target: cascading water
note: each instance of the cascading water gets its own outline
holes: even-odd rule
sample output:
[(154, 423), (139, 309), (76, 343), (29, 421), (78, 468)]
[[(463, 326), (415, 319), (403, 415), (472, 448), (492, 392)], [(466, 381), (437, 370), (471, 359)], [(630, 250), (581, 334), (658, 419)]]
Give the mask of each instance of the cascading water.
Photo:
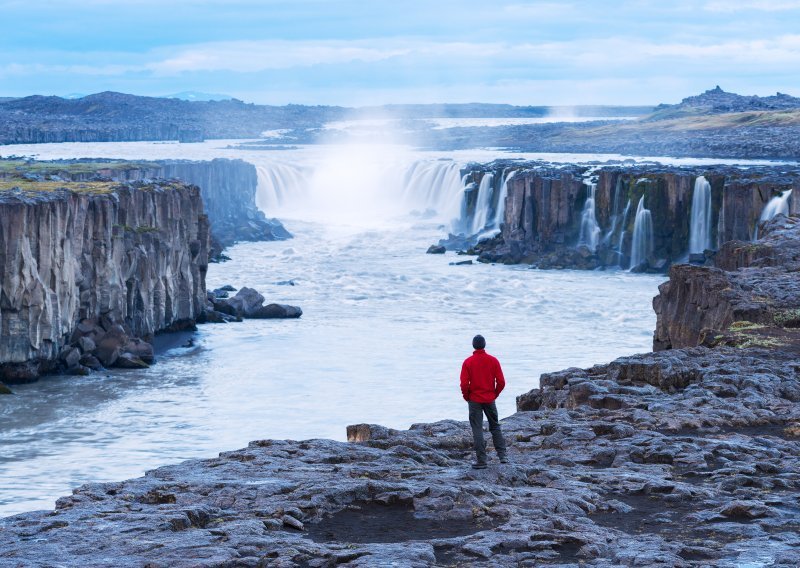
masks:
[(596, 192), (596, 183), (591, 183), (587, 188), (587, 198), (583, 208), (580, 235), (578, 244), (586, 246), (592, 251), (596, 251), (599, 241), (601, 230), (597, 221), (595, 196)]
[(622, 179), (618, 177), (615, 187), (612, 199), (612, 205), (611, 224), (608, 231), (603, 238), (604, 243), (611, 246), (620, 221), (621, 210), (621, 203)]
[(620, 268), (622, 267), (623, 249), (627, 232), (626, 227), (627, 227), (631, 206), (631, 200), (628, 199), (621, 217), (621, 228), (619, 238), (616, 248), (618, 261)]
[(793, 190), (789, 189), (781, 193), (781, 195), (773, 197), (763, 209), (760, 219), (761, 222), (769, 220), (778, 215), (778, 214), (789, 215), (789, 199), (791, 196)]
[(293, 198), (302, 198), (307, 191), (308, 181), (301, 170), (289, 165), (277, 163), (269, 166), (257, 166), (258, 182), (256, 196), (256, 206), (269, 215), (274, 215), (286, 201), (287, 197), (291, 192)]
[[(442, 221), (451, 224), (451, 230), (457, 231), (472, 228), (463, 226), (462, 206), (465, 186), (461, 176), (461, 164), (447, 160), (428, 160), (408, 161), (386, 158), (373, 160), (366, 168), (359, 160), (357, 154), (343, 150), (311, 168), (282, 163), (272, 163), (257, 166), (258, 180), (256, 204), (266, 215), (292, 219), (337, 219), (345, 223), (356, 225), (382, 224), (389, 219), (415, 210), (428, 212)], [(491, 186), (480, 199), (487, 202), (491, 200)], [(481, 210), (488, 211), (488, 202)]]
[(634, 225), (632, 246), (631, 251), (631, 269), (635, 269), (652, 257), (654, 246), (653, 228), (651, 212), (644, 207), (644, 194), (638, 204)]
[(689, 254), (702, 254), (705, 250), (714, 248), (711, 241), (711, 186), (704, 176), (699, 176), (695, 182), (692, 203), (690, 222), (690, 227)]
[(417, 161), (409, 167), (404, 179), (404, 186), (401, 190), (406, 206), (410, 208), (421, 208), (434, 210), (439, 218), (449, 221), (453, 230), (457, 230), (462, 223), (463, 217), (462, 207), (464, 199), (465, 180), (461, 176), (461, 165), (455, 162), (439, 161)]
[(476, 234), (482, 232), (486, 226), (492, 199), (494, 175), (491, 173), (487, 173), (483, 177), (478, 188), (478, 194), (470, 234)]
[(495, 212), (495, 216), (493, 222), (493, 227), (500, 231), (501, 226), (504, 221), (505, 215), (505, 204), (508, 192), (508, 184), (516, 173), (516, 169), (507, 174), (501, 186)]

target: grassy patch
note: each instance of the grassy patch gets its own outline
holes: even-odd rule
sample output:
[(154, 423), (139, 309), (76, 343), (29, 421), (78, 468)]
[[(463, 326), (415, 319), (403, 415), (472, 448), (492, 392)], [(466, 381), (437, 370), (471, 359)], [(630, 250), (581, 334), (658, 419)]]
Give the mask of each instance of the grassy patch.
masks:
[(775, 324), (781, 327), (800, 327), (800, 307), (795, 309), (790, 309), (778, 311), (773, 317)]
[(25, 179), (15, 178), (13, 179), (0, 179), (0, 191), (6, 191), (17, 189), (27, 193), (33, 193), (52, 192), (63, 189), (78, 193), (103, 194), (111, 193), (115, 187), (119, 186), (119, 182), (75, 182), (53, 181), (34, 181)]
[(740, 342), (737, 342), (736, 347), (743, 348), (757, 347), (768, 348), (776, 348), (786, 346), (786, 343), (776, 338), (765, 336), (756, 336), (748, 336)]
[(152, 163), (129, 161), (62, 161), (29, 161), (12, 159), (6, 160), (0, 159), (0, 173), (27, 173), (39, 175), (57, 175), (62, 174), (71, 175), (94, 174), (106, 170), (129, 170), (151, 168), (156, 165)]
[(729, 326), (729, 330), (734, 333), (743, 332), (762, 329), (766, 326), (748, 321), (736, 321)]

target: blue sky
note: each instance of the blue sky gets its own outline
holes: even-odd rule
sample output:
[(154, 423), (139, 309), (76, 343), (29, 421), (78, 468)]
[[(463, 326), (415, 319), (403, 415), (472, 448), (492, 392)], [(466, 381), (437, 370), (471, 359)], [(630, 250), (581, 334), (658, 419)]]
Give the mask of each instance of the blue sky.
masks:
[(230, 0), (223, 2), (197, 0), (110, 0), (0, 1), (0, 17), (4, 23), (0, 41), (0, 96), (83, 93), (113, 90), (145, 95), (160, 95), (189, 90), (228, 94), (249, 102), (358, 105), (394, 103), (487, 102), (518, 104), (645, 104), (675, 101), (718, 85), (731, 92), (765, 95), (779, 91), (800, 96), (800, 0), (552, 2), (419, 0)]

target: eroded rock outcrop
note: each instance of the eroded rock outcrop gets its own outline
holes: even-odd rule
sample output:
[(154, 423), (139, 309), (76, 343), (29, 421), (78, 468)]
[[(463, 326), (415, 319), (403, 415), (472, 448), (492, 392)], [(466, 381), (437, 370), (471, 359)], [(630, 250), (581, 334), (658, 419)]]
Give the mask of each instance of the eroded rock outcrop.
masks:
[(0, 376), (7, 382), (22, 382), (35, 379), (40, 372), (54, 370), (60, 363), (72, 369), (93, 367), (98, 360), (105, 365), (146, 363), (153, 350), (141, 345), (136, 338), (148, 338), (158, 331), (191, 326), (204, 309), (206, 300), (205, 277), (208, 259), (209, 227), (198, 187), (175, 182), (131, 183), (99, 182), (90, 183), (18, 180), (5, 181), (0, 192), (0, 282)]
[(657, 322), (654, 338), (654, 350), (659, 350), (709, 344), (747, 342), (780, 342), (780, 335), (775, 328), (800, 327), (800, 217), (778, 216), (762, 228), (763, 237), (755, 242), (730, 241), (724, 244), (715, 258), (716, 263), (723, 268), (685, 265), (676, 265), (671, 268), (669, 281), (659, 286), (659, 294), (654, 300)]

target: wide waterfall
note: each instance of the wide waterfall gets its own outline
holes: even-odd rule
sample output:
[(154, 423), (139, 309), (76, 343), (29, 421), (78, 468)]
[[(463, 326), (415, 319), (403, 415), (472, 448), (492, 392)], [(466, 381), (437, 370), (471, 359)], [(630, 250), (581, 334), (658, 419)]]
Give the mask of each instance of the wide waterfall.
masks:
[(592, 183), (587, 186), (587, 198), (583, 208), (579, 240), (577, 244), (587, 246), (591, 251), (596, 251), (599, 241), (601, 230), (597, 221), (596, 212), (596, 203), (595, 199), (596, 191), (596, 183)]
[(644, 194), (640, 200), (637, 209), (634, 224), (633, 235), (633, 239), (631, 251), (631, 261), (630, 268), (635, 269), (647, 261), (652, 257), (654, 246), (653, 228), (651, 212), (644, 207)]
[(704, 176), (699, 176), (695, 182), (691, 209), (689, 251), (690, 254), (698, 254), (713, 248), (711, 237), (711, 186)]
[(763, 209), (760, 219), (761, 222), (769, 220), (779, 214), (787, 216), (789, 215), (789, 200), (793, 190), (789, 189), (781, 193), (781, 195), (773, 197)]
[(494, 175), (491, 173), (487, 173), (483, 177), (478, 188), (478, 192), (470, 234), (477, 234), (483, 231), (486, 227), (492, 200), (494, 185)]
[[(449, 160), (425, 160), (407, 161), (387, 159), (374, 161), (367, 166), (360, 164), (349, 155), (340, 154), (311, 167), (277, 162), (258, 165), (257, 206), (269, 216), (290, 219), (338, 220), (344, 223), (358, 225), (380, 225), (391, 219), (414, 211), (425, 212), (450, 225), (450, 229), (456, 232), (471, 228), (464, 225), (462, 210), (465, 185), (461, 175), (462, 164)], [(492, 195), (491, 173), (484, 177), (486, 185), (479, 199), (483, 204), (476, 213), (482, 212), (483, 218), (487, 219)]]

